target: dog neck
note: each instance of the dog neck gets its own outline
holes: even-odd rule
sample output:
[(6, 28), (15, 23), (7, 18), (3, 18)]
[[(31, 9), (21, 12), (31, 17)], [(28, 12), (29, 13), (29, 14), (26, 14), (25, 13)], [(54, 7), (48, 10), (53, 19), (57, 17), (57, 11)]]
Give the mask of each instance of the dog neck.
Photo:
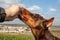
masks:
[(32, 29), (32, 34), (34, 35), (35, 39), (36, 40), (56, 40), (56, 37), (51, 34), (49, 30), (45, 30), (45, 32), (43, 29), (39, 30), (35, 29)]

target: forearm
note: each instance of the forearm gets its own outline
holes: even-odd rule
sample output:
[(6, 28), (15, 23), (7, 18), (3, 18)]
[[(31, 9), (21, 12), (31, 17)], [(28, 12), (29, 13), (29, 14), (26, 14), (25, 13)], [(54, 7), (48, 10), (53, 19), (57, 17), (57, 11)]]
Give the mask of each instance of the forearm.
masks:
[[(10, 13), (11, 14), (9, 10), (7, 9), (1, 8), (0, 6), (0, 22), (9, 21), (11, 21), (15, 18), (11, 17)], [(9, 12), (8, 13), (8, 11), (9, 11)]]

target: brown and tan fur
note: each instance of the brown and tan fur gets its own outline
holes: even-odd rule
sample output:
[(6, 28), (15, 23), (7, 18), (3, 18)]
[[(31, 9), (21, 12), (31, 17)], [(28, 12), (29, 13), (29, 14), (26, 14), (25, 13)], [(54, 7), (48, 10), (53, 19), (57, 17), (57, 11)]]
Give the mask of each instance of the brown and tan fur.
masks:
[(18, 13), (18, 18), (21, 20), (30, 27), (33, 35), (34, 35), (35, 39), (36, 40), (60, 40), (60, 39), (52, 35), (48, 29), (52, 24), (52, 23), (54, 19), (54, 17), (48, 20), (44, 19), (43, 17), (38, 14), (33, 14), (27, 10), (23, 8), (20, 8), (19, 15)]

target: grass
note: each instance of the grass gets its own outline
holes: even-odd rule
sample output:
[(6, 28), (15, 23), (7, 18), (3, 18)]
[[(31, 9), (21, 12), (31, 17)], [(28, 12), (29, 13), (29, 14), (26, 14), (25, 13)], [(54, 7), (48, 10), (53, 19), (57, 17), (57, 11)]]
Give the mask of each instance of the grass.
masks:
[[(3, 33), (0, 33), (0, 40), (35, 40), (32, 34), (28, 33), (29, 34), (24, 33), (26, 34), (13, 34), (15, 35), (5, 33), (1, 34)], [(53, 27), (50, 29), (53, 35), (59, 38), (60, 38), (60, 27)], [(52, 30), (53, 29), (55, 30)]]
[[(26, 34), (15, 34), (17, 35), (13, 34), (9, 34), (5, 33), (6, 34), (0, 34), (0, 40), (35, 40), (32, 34), (29, 33), (29, 34), (24, 33)], [(59, 38), (60, 38), (60, 32), (54, 31), (52, 31), (52, 34)]]
[(16, 35), (4, 34), (0, 34), (0, 40), (34, 40), (33, 36), (30, 34), (20, 34)]

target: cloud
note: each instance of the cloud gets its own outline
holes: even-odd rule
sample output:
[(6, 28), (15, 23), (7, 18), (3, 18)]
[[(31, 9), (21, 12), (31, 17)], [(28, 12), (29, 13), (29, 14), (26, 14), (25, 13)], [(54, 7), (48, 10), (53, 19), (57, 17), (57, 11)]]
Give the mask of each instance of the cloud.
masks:
[(50, 8), (49, 11), (54, 12), (57, 10), (54, 8)]
[(5, 8), (11, 6), (13, 4), (15, 4), (25, 7), (25, 5), (21, 3), (20, 4), (21, 0), (0, 0), (0, 6)]
[(58, 11), (54, 8), (49, 8), (47, 12), (45, 13), (49, 14), (47, 13), (52, 13)]
[(20, 6), (25, 8), (27, 6), (24, 4), (20, 4), (22, 3), (18, 4)]
[(38, 6), (36, 5), (34, 5), (28, 8), (27, 9), (31, 11), (39, 10), (42, 9)]
[(16, 4), (20, 1), (18, 0), (5, 0), (3, 1), (7, 4)]

